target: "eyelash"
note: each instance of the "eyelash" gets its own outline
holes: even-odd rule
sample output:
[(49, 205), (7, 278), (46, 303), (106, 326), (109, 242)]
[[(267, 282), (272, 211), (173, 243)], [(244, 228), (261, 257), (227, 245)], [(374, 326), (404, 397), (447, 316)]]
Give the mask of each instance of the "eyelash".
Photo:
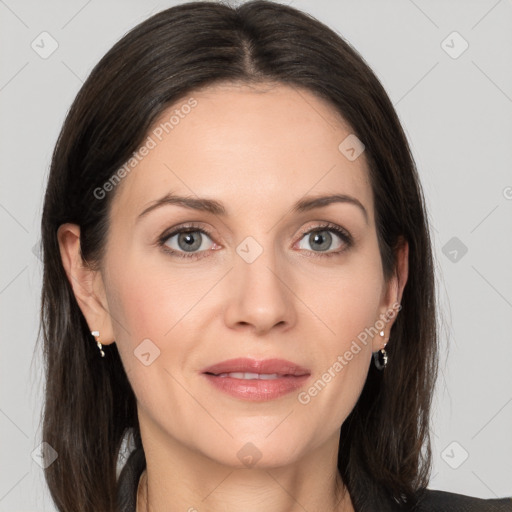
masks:
[[(177, 228), (170, 232), (166, 232), (160, 236), (157, 242), (158, 246), (167, 254), (181, 258), (194, 259), (199, 259), (207, 256), (200, 255), (204, 251), (187, 254), (182, 252), (176, 251), (167, 247), (166, 242), (172, 237), (181, 233), (190, 233), (199, 232), (213, 239), (213, 235), (206, 229), (194, 223), (190, 223)], [(301, 231), (299, 241), (306, 235), (314, 232), (329, 231), (333, 232), (345, 243), (345, 247), (337, 251), (325, 252), (320, 252), (310, 251), (314, 257), (330, 257), (339, 255), (352, 247), (353, 243), (353, 239), (349, 232), (332, 223), (326, 222), (313, 227), (305, 229)]]

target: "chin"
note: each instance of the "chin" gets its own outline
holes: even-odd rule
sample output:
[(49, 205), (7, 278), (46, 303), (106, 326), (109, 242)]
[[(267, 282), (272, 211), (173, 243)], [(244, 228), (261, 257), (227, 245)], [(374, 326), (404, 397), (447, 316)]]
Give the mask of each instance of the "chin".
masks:
[(245, 436), (242, 438), (216, 443), (214, 450), (211, 445), (208, 450), (203, 453), (217, 463), (239, 469), (266, 469), (282, 467), (296, 462), (300, 449), (298, 446), (298, 441), (291, 436), (287, 436), (285, 440), (282, 436), (277, 436), (272, 440), (261, 436)]

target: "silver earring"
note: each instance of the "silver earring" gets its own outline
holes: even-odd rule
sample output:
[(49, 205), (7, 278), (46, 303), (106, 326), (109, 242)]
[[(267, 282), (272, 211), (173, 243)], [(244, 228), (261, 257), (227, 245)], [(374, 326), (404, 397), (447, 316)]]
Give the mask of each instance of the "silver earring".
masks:
[[(385, 348), (382, 349), (374, 353), (373, 354), (374, 363), (377, 369), (382, 371), (387, 365), (388, 359), (387, 353), (385, 349)], [(380, 331), (380, 336), (384, 338), (384, 331)], [(385, 347), (387, 343), (385, 343), (384, 346)]]
[(101, 356), (101, 357), (105, 357), (105, 354), (102, 348), (102, 345), (100, 341), (99, 340), (100, 336), (99, 331), (91, 331), (91, 335), (95, 338), (97, 346), (98, 346)]

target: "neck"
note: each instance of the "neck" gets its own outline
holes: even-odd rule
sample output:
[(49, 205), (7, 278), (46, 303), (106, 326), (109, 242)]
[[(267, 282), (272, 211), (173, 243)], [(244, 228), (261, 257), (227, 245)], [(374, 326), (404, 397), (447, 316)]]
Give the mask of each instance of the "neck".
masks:
[[(186, 510), (189, 512), (197, 512), (196, 507), (188, 507), (187, 509), (176, 507), (169, 508), (169, 502), (175, 503), (175, 499), (168, 497), (165, 500), (165, 505), (161, 507), (154, 506), (155, 502), (159, 501), (158, 490), (150, 495), (158, 495), (153, 499), (149, 500), (149, 485), (146, 469), (141, 476), (138, 488), (137, 497), (136, 512), (156, 512), (160, 510), (165, 510), (169, 512), (174, 512), (174, 510)], [(316, 501), (321, 505), (317, 505), (318, 509), (335, 512), (354, 512), (354, 510), (349, 493), (342, 483), (340, 478), (332, 495), (332, 499), (320, 499)], [(270, 484), (269, 488), (262, 489), (260, 493), (254, 492), (252, 498), (252, 502), (256, 504), (251, 508), (246, 508), (243, 510), (261, 510), (261, 508), (267, 508), (267, 503), (276, 501), (275, 499), (271, 500), (264, 497), (273, 491), (272, 487)], [(273, 511), (278, 510), (294, 512), (296, 511), (313, 510), (311, 503), (316, 500), (308, 500), (308, 506), (302, 505), (302, 502), (294, 498), (290, 495), (286, 505), (278, 509), (272, 508)], [(224, 500), (222, 510), (231, 511), (240, 510), (240, 506), (235, 503), (236, 499), (240, 499), (240, 497), (234, 499), (231, 506), (227, 506)], [(201, 504), (201, 511), (209, 512), (214, 510), (218, 505), (205, 507)], [(249, 505), (250, 497), (243, 495), (244, 507)], [(279, 484), (277, 485), (281, 488), (281, 492), (286, 494), (287, 490)], [(269, 484), (271, 483), (272, 477), (270, 473)], [(195, 503), (201, 502), (201, 500), (195, 499)]]
[(274, 512), (303, 512), (307, 510), (323, 510), (330, 512), (354, 512), (350, 496), (337, 469), (337, 439), (332, 440), (300, 461), (286, 466), (255, 468), (239, 468), (223, 465), (177, 444), (172, 451), (163, 450), (161, 444), (152, 437), (143, 442), (146, 458), (146, 468), (139, 481), (137, 500), (137, 512), (174, 512), (186, 510), (192, 512), (211, 512), (221, 510), (228, 512), (238, 512), (241, 508), (247, 512), (260, 512), (265, 509)]

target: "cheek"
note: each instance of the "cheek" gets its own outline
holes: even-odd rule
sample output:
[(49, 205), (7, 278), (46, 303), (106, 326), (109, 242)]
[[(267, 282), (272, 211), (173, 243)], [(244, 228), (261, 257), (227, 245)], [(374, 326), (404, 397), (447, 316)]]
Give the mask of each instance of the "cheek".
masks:
[(109, 294), (109, 308), (114, 321), (118, 326), (113, 326), (118, 332), (120, 341), (136, 345), (146, 338), (161, 340), (186, 313), (197, 300), (204, 288), (194, 276), (174, 269), (168, 269), (163, 265), (159, 266), (148, 264), (143, 260), (136, 261), (132, 259), (114, 268), (110, 275), (108, 286)]
[(186, 337), (180, 338), (180, 343), (173, 345), (168, 342), (172, 338), (174, 326), (178, 324), (186, 312), (182, 292), (183, 286), (178, 283), (166, 281), (164, 276), (159, 276), (149, 270), (138, 267), (136, 271), (125, 268), (119, 268), (111, 275), (108, 298), (109, 306), (114, 329), (116, 344), (126, 373), (140, 406), (147, 407), (153, 411), (161, 410), (164, 400), (170, 407), (179, 401), (179, 386), (173, 386), (171, 375), (175, 373), (175, 369), (182, 366), (187, 341)]
[(334, 347), (338, 350), (344, 350), (345, 345), (358, 335), (361, 331), (374, 325), (378, 318), (383, 285), (383, 277), (380, 271), (380, 261), (373, 258), (362, 259), (357, 256), (352, 261), (328, 274), (301, 277), (301, 283), (300, 287), (305, 295), (307, 304), (323, 326), (319, 334), (324, 339), (333, 341), (328, 345)]
[(163, 390), (169, 388), (169, 375), (165, 371), (175, 372), (187, 366), (188, 360), (194, 354), (197, 335), (197, 315), (201, 308), (201, 298), (214, 283), (208, 278), (202, 280), (190, 272), (167, 268), (163, 265), (153, 265), (142, 259), (137, 260), (133, 258), (125, 260), (122, 264), (111, 268), (107, 285), (107, 297), (113, 325), (116, 343), (125, 370), (140, 401), (144, 402), (154, 396), (156, 388)]
[[(352, 307), (351, 314), (340, 315), (338, 319), (336, 336), (324, 337), (324, 341), (320, 348), (321, 354), (315, 354), (317, 360), (321, 362), (309, 386), (298, 394), (297, 401), (304, 414), (305, 422), (310, 424), (310, 428), (318, 432), (319, 439), (323, 431), (332, 432), (340, 427), (353, 409), (363, 389), (367, 376), (372, 354), (371, 338), (364, 330), (375, 322), (372, 315), (368, 314), (368, 310), (363, 308), (357, 315)], [(319, 416), (323, 418), (322, 422), (318, 423)]]
[[(144, 364), (145, 360), (153, 360), (158, 356), (161, 349), (160, 339), (163, 333), (170, 329), (170, 311), (173, 297), (168, 295), (175, 287), (166, 287), (166, 294), (162, 290), (162, 284), (155, 286), (157, 282), (156, 276), (127, 259), (114, 266), (110, 266), (108, 275), (107, 288), (107, 300), (117, 346), (127, 374), (140, 371)], [(149, 353), (151, 356), (143, 355)]]
[[(368, 260), (359, 260), (358, 264), (348, 266), (328, 282), (324, 280), (316, 283), (322, 292), (308, 295), (308, 305), (321, 321), (316, 337), (314, 356), (320, 363), (311, 385), (298, 396), (298, 402), (309, 412), (307, 416), (314, 426), (316, 416), (323, 415), (330, 429), (335, 429), (341, 425), (355, 405), (364, 386), (372, 356), (372, 341), (374, 336), (378, 336), (375, 326), (379, 318), (379, 309), (383, 283), (380, 271), (380, 261), (370, 257)], [(324, 411), (331, 411), (327, 416)]]

